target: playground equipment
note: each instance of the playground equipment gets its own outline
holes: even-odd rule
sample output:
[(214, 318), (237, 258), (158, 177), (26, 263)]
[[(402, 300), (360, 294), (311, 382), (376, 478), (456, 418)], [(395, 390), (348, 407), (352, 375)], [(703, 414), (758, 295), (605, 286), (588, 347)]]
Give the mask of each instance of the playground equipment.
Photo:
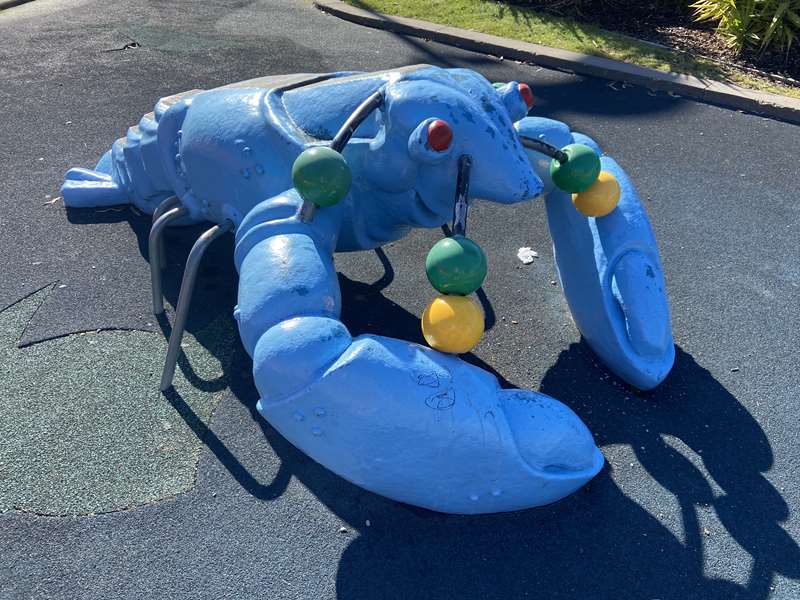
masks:
[[(198, 266), (206, 247), (225, 232), (235, 231), (235, 264), (239, 274), (238, 304), (234, 312), (244, 347), (253, 359), (254, 380), (261, 396), (256, 408), (286, 438), (317, 461), (361, 487), (398, 500), (444, 512), (479, 513), (513, 510), (550, 503), (578, 489), (602, 468), (603, 458), (586, 426), (568, 407), (538, 392), (500, 389), (496, 377), (454, 356), (472, 349), (484, 331), (481, 309), (469, 296), (482, 285), (488, 265), (482, 249), (465, 235), (470, 198), (513, 204), (544, 194), (560, 280), (578, 328), (610, 370), (642, 390), (656, 386), (670, 370), (674, 355), (663, 277), (653, 233), (630, 181), (614, 160), (601, 154), (596, 142), (556, 121), (526, 116), (534, 102), (532, 90), (524, 83), (492, 84), (474, 71), (420, 65), (376, 73), (302, 74), (260, 78), (207, 91), (196, 90), (161, 99), (92, 169), (69, 169), (62, 190), (67, 206), (99, 206), (128, 203), (154, 216), (149, 245), (155, 313), (164, 312), (161, 285), (164, 227), (206, 221), (214, 224), (194, 245), (187, 260), (161, 385), (166, 390), (171, 384)], [(402, 237), (413, 227), (439, 227), (452, 219), (452, 235), (438, 242), (428, 254), (424, 268), (438, 295), (423, 313), (421, 327), (431, 348), (376, 335), (351, 336), (339, 319), (341, 299), (332, 257), (335, 252), (375, 248)]]

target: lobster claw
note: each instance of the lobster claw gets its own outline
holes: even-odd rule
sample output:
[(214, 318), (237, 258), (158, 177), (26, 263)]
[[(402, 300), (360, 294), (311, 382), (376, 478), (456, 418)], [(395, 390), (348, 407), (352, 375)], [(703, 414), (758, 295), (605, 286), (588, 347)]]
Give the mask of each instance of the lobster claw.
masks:
[(551, 503), (578, 489), (601, 470), (604, 460), (590, 432), (575, 413), (552, 398), (528, 390), (502, 390), (495, 376), (458, 358), (407, 341), (372, 335), (353, 337), (339, 319), (341, 298), (332, 255), (332, 241), (321, 218), (309, 223), (279, 217), (286, 202), (301, 203), (295, 191), (290, 191), (257, 205), (237, 230), (235, 260), (240, 275), (238, 305), (234, 313), (245, 349), (253, 358), (254, 380), (261, 396), (256, 408), (284, 437), (319, 463), (357, 485), (390, 498), (442, 512), (482, 513), (514, 510)]
[[(665, 283), (656, 242), (649, 220), (632, 183), (621, 167), (609, 156), (601, 156), (601, 168), (615, 177), (621, 187), (621, 197), (615, 209), (604, 217), (585, 217), (576, 210), (569, 194), (555, 188), (542, 166), (550, 162), (539, 153), (528, 149), (529, 160), (545, 182), (547, 215), (561, 285), (578, 329), (595, 352), (614, 373), (638, 389), (647, 390), (656, 387), (671, 371), (675, 355)], [(581, 133), (571, 133), (563, 123), (541, 118), (527, 118), (516, 124), (520, 133), (545, 141), (557, 147), (573, 142), (587, 145), (602, 154), (596, 142)]]
[[(589, 430), (568, 407), (549, 397), (529, 390), (502, 390), (493, 375), (452, 356), (397, 339), (368, 335), (351, 338), (343, 325), (334, 319), (322, 317), (297, 317), (274, 326), (260, 339), (253, 354), (255, 382), (261, 394), (257, 409), (281, 434), (315, 460), (355, 484), (390, 498), (441, 512), (471, 514), (511, 511), (551, 503), (577, 490), (599, 472), (605, 461)], [(318, 378), (309, 380), (309, 373), (318, 373)]]

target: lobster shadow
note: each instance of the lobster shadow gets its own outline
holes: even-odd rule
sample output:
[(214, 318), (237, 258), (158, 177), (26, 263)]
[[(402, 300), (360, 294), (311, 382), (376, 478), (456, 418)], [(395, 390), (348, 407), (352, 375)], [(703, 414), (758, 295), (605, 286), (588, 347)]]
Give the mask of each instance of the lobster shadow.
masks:
[[(540, 390), (568, 404), (584, 420), (602, 447), (627, 446), (649, 477), (634, 476), (630, 486), (610, 476), (610, 466), (582, 491), (552, 506), (509, 514), (471, 517), (443, 515), (397, 503), (359, 489), (326, 470), (298, 451), (260, 417), (254, 406), (258, 397), (248, 373), (234, 366), (250, 364), (236, 337), (225, 341), (237, 347), (228, 378), (232, 393), (248, 410), (282, 463), (278, 473), (265, 485), (245, 469), (214, 432), (202, 426), (195, 431), (242, 487), (265, 502), (281, 495), (294, 475), (327, 507), (360, 534), (343, 553), (337, 571), (337, 593), (339, 598), (523, 598), (534, 588), (544, 597), (623, 597), (761, 599), (769, 597), (775, 574), (800, 577), (800, 549), (779, 524), (788, 517), (788, 507), (780, 494), (763, 475), (774, 461), (770, 445), (759, 425), (733, 395), (687, 353), (679, 349), (671, 376), (654, 392), (636, 394), (606, 372), (583, 341), (564, 350), (542, 380)], [(422, 343), (418, 318), (385, 296), (383, 291), (395, 278), (390, 262), (378, 251), (385, 273), (376, 283), (361, 283), (339, 274), (344, 322), (354, 335), (371, 332)], [(716, 543), (730, 544), (731, 537), (744, 559), (753, 561), (745, 586), (705, 574), (706, 548)], [(646, 501), (663, 494), (664, 487), (675, 501), (656, 516)], [(196, 315), (197, 339), (212, 351), (219, 341), (203, 338), (202, 315)], [(505, 385), (513, 385), (475, 355), (466, 355), (464, 359), (497, 375)], [(172, 395), (173, 404), (189, 423), (191, 411)], [(211, 296), (197, 298), (196, 305), (208, 306)], [(230, 266), (224, 277), (236, 277)]]
[[(387, 500), (349, 484), (299, 452), (258, 415), (255, 406), (258, 397), (249, 372), (250, 361), (238, 340), (232, 318), (226, 317), (225, 336), (208, 324), (231, 310), (237, 297), (230, 235), (210, 247), (203, 264), (186, 329), (223, 364), (224, 376), (211, 382), (198, 377), (182, 354), (178, 366), (195, 386), (212, 391), (229, 386), (232, 394), (246, 408), (282, 464), (267, 484), (240, 462), (224, 437), (205, 424), (173, 389), (166, 396), (176, 410), (242, 488), (264, 502), (281, 496), (293, 476), (358, 534), (339, 559), (336, 584), (338, 598), (519, 598), (535, 594), (542, 597), (760, 599), (769, 598), (775, 575), (800, 578), (800, 549), (780, 525), (790, 512), (783, 498), (763, 475), (773, 464), (772, 450), (760, 426), (734, 396), (687, 353), (678, 348), (675, 365), (668, 379), (654, 392), (636, 394), (604, 371), (585, 342), (572, 344), (562, 352), (542, 380), (540, 390), (566, 403), (578, 414), (613, 458), (610, 465), (581, 491), (554, 505), (515, 513), (469, 517), (439, 514)], [(340, 275), (344, 321), (353, 334), (374, 333), (420, 342), (419, 319), (382, 294), (395, 275), (383, 252), (377, 252), (385, 273), (374, 283), (362, 283)], [(168, 232), (169, 259), (164, 276), (164, 292), (171, 305), (177, 301), (182, 263), (200, 228), (182, 228)], [(727, 579), (739, 579), (735, 564), (726, 579), (707, 575), (704, 555), (716, 543), (718, 550), (752, 563), (748, 580), (743, 586)], [(139, 237), (142, 254), (146, 257), (149, 219), (109, 213), (108, 219), (128, 219)], [(618, 448), (626, 447), (648, 476), (623, 473)], [(465, 359), (498, 375), (504, 385), (512, 385), (477, 356), (467, 355)], [(652, 506), (652, 499), (662, 497), (666, 489), (674, 501), (668, 506)], [(162, 319), (162, 328), (169, 334), (168, 320)], [(492, 305), (483, 297), (488, 315)]]

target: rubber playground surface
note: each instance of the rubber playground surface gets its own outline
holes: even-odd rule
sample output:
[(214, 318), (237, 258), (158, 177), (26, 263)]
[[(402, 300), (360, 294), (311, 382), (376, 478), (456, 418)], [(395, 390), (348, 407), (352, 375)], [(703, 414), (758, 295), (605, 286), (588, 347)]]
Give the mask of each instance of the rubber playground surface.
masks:
[[(633, 87), (551, 71), (368, 29), (321, 14), (304, 1), (133, 2), (39, 0), (0, 13), (0, 274), (0, 598), (475, 598), (788, 599), (800, 597), (800, 503), (797, 398), (800, 392), (798, 287), (800, 283), (797, 126)], [(127, 208), (65, 210), (57, 192), (67, 167), (91, 165), (162, 96), (271, 74), (381, 69), (416, 63), (473, 68), (494, 81), (525, 81), (537, 96), (534, 114), (559, 118), (596, 139), (634, 178), (658, 237), (669, 291), (678, 359), (672, 373), (657, 390), (640, 395), (606, 372), (577, 333), (557, 284), (543, 205), (476, 205), (470, 214), (470, 234), (488, 254), (488, 331), (470, 359), (516, 386), (540, 390), (570, 405), (594, 434), (608, 464), (585, 488), (555, 505), (521, 512), (477, 517), (447, 516), (396, 503), (360, 490), (319, 466), (285, 441), (254, 410), (258, 398), (232, 316), (237, 291), (230, 236), (213, 245), (201, 270), (174, 392), (157, 392), (170, 322), (151, 315), (146, 243), (150, 219)], [(433, 294), (424, 274), (424, 256), (441, 231), (418, 231), (378, 252), (337, 255), (344, 321), (354, 334), (370, 332), (422, 342), (418, 319)], [(184, 259), (202, 227), (168, 232), (167, 300), (174, 306)], [(528, 266), (516, 257), (528, 245), (540, 255)]]

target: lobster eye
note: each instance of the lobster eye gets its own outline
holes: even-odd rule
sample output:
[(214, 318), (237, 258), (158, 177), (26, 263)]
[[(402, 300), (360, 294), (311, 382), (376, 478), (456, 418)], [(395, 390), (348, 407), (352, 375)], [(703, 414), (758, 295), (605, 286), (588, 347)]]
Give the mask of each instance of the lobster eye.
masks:
[(518, 90), (521, 96), (529, 109), (533, 107), (534, 103), (534, 97), (533, 93), (531, 89), (527, 84), (523, 83), (518, 83)]
[(447, 122), (441, 119), (436, 119), (428, 125), (427, 136), (428, 145), (434, 150), (438, 152), (442, 152), (448, 149), (452, 141), (453, 137), (452, 129)]

